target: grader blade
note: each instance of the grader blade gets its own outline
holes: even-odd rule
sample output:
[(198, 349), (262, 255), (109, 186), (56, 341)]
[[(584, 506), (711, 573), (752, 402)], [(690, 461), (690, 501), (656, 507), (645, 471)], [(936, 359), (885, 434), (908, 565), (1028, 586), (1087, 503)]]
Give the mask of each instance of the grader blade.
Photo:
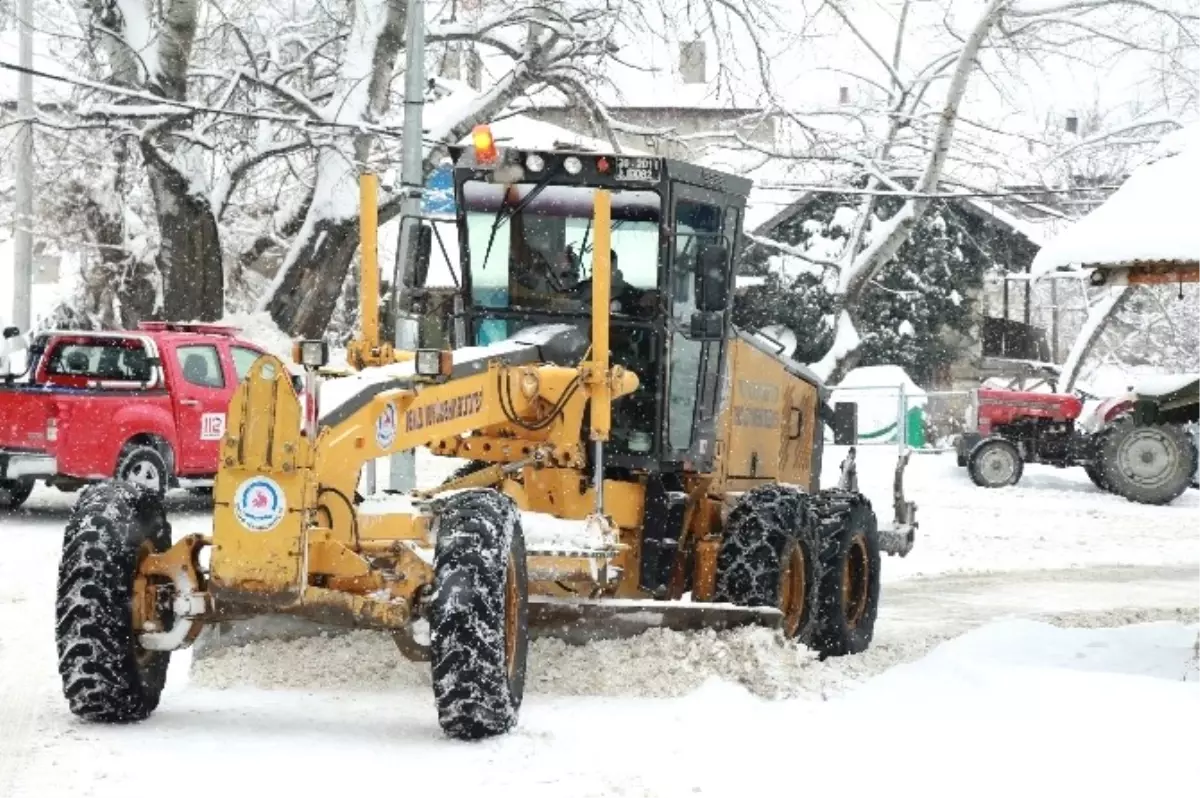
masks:
[(759, 626), (772, 629), (781, 627), (783, 615), (778, 609), (769, 607), (747, 607), (721, 603), (612, 599), (591, 600), (540, 596), (529, 596), (529, 630), (531, 638), (556, 638), (573, 645), (580, 645), (599, 640), (628, 639), (655, 628), (664, 628), (676, 631), (725, 630), (747, 626)]

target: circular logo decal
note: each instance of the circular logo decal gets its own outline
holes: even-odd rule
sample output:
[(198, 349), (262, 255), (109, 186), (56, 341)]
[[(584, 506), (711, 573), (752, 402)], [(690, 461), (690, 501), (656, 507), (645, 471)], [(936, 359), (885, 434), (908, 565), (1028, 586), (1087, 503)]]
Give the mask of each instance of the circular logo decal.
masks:
[(376, 425), (376, 439), (379, 447), (385, 449), (390, 448), (395, 441), (397, 430), (397, 413), (394, 404), (389, 402), (377, 420)]
[(235, 493), (233, 503), (235, 514), (241, 524), (252, 531), (268, 531), (278, 524), (285, 514), (286, 504), (282, 489), (271, 479), (264, 477), (253, 477), (240, 485)]

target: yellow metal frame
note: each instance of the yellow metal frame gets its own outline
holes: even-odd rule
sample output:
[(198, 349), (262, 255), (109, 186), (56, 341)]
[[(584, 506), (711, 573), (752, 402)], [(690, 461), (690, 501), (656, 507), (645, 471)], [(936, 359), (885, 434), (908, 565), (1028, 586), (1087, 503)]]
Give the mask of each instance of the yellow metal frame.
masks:
[[(231, 400), (214, 491), (214, 528), (208, 589), (216, 618), (279, 611), (347, 625), (398, 629), (410, 622), (419, 593), (433, 582), (429, 512), (420, 504), (375, 514), (362, 511), (353, 500), (362, 468), (370, 461), (422, 445), (437, 452), (496, 463), (494, 467), (444, 486), (440, 490), (495, 484), (525, 509), (569, 519), (587, 519), (595, 510), (594, 486), (580, 477), (586, 460), (581, 432), (589, 403), (589, 439), (603, 441), (610, 436), (612, 399), (634, 392), (638, 376), (608, 362), (611, 198), (606, 190), (597, 190), (595, 204), (596, 253), (593, 271), (592, 349), (578, 366), (509, 365), (497, 358), (475, 373), (425, 378), (403, 368), (385, 390), (367, 386), (311, 439), (305, 435), (302, 408), (284, 364), (270, 354), (258, 358)], [(361, 180), (363, 329), (347, 353), (354, 369), (412, 362), (416, 353), (395, 350), (379, 340), (375, 178), (368, 174)], [(584, 592), (595, 588), (597, 570), (636, 568), (636, 547), (618, 545), (590, 554), (531, 551), (529, 564), (532, 583), (578, 584)], [(602, 524), (632, 540), (642, 520), (642, 484), (605, 481)], [(267, 505), (282, 509), (268, 522), (245, 514), (251, 490)], [(413, 495), (417, 503), (440, 491)]]

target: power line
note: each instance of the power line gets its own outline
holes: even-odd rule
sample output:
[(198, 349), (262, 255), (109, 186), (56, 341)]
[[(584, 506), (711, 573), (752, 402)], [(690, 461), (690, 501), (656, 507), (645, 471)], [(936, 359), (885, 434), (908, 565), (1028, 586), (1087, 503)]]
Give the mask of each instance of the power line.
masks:
[[(32, 68), (28, 68), (5, 61), (0, 61), (0, 68), (66, 84), (139, 100), (158, 105), (164, 105), (196, 113), (202, 113), (260, 121), (272, 121), (302, 127), (331, 128), (398, 138), (403, 137), (400, 132), (390, 127), (367, 122), (357, 123), (340, 122), (299, 115), (291, 115), (268, 112), (250, 112), (216, 108), (186, 101), (173, 99), (122, 87), (68, 76), (56, 75)], [(423, 142), (434, 145), (449, 145), (453, 142), (422, 137)]]

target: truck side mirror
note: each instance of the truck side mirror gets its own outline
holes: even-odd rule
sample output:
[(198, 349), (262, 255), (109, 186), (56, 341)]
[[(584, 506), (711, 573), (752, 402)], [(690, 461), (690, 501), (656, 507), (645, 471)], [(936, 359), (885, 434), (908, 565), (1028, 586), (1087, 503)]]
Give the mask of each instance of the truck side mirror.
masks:
[(727, 294), (726, 290), (728, 271), (728, 250), (723, 241), (714, 239), (701, 245), (698, 253), (695, 288), (697, 309), (703, 311), (723, 311), (727, 303)]

